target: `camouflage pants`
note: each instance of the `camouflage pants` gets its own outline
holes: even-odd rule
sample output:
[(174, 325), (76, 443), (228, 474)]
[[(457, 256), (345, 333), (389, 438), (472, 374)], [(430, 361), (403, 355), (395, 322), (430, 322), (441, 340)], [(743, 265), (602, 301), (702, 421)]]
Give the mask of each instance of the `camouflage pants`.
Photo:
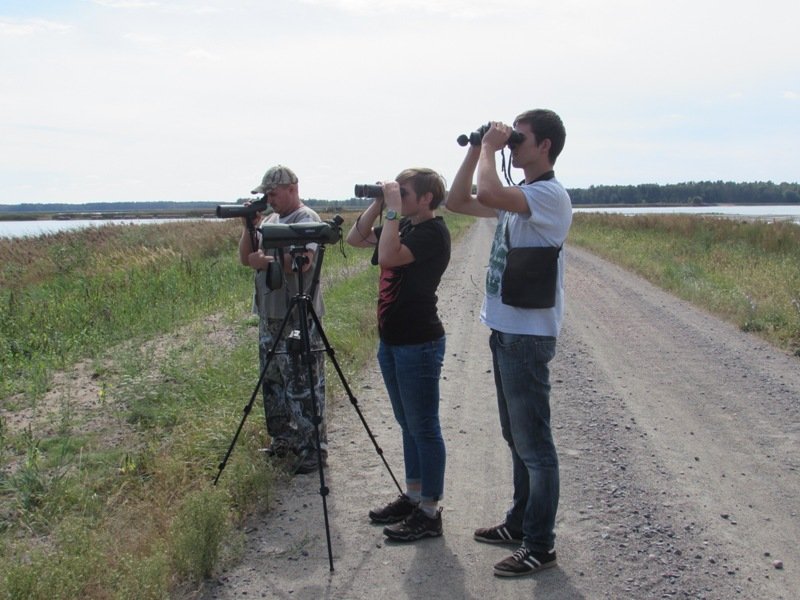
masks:
[[(287, 352), (286, 338), (291, 332), (291, 322), (286, 327), (267, 368), (263, 384), (263, 394), (267, 431), (272, 440), (283, 443), (296, 452), (306, 448), (317, 448), (313, 421), (314, 411), (314, 400), (311, 393), (313, 388), (319, 415), (322, 419), (319, 426), (321, 449), (327, 449), (327, 438), (325, 412), (325, 389), (324, 346), (313, 322), (309, 326), (312, 381), (309, 381), (309, 370), (302, 352)], [(259, 344), (260, 366), (262, 370), (282, 324), (283, 319), (261, 319), (259, 327)]]

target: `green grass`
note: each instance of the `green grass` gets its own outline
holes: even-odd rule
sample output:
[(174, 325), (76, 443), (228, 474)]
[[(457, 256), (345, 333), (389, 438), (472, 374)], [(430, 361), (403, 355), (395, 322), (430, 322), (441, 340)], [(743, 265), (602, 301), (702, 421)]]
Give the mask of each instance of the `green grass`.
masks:
[(242, 299), (251, 283), (245, 269), (239, 269), (236, 254), (237, 230), (232, 223), (173, 224), (160, 238), (161, 225), (125, 226), (108, 226), (83, 232), (68, 232), (40, 238), (36, 245), (28, 238), (18, 243), (25, 248), (8, 247), (0, 272), (0, 397), (24, 390), (34, 395), (45, 392), (51, 373), (87, 356), (92, 356), (134, 335), (147, 336), (166, 331)]
[(583, 213), (575, 215), (568, 242), (586, 248), (640, 274), (655, 284), (736, 324), (744, 331), (751, 331), (800, 356), (800, 227), (791, 223), (771, 223), (690, 216), (629, 216)]
[[(248, 515), (266, 510), (285, 473), (266, 461), (260, 450), (268, 441), (258, 397), (216, 487), (212, 485), (258, 378), (257, 321), (250, 312), (253, 273), (237, 263), (238, 222), (129, 226), (114, 226), (0, 244), (0, 588), (0, 598), (166, 598), (197, 587), (203, 578), (240, 558), (244, 541), (238, 527)], [(326, 302), (325, 331), (347, 378), (353, 377), (374, 354), (376, 343), (375, 310), (378, 271), (367, 263), (372, 251), (328, 246), (321, 278)], [(329, 397), (344, 402), (344, 393), (328, 360)], [(53, 379), (61, 368), (87, 372), (79, 390), (70, 378)], [(446, 215), (455, 237), (473, 220)]]

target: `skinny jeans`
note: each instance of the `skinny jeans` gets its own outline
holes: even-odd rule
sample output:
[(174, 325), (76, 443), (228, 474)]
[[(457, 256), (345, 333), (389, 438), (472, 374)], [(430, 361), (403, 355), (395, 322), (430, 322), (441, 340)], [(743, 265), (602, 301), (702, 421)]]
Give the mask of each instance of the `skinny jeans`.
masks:
[(440, 425), (439, 410), (440, 395), (439, 384), (445, 349), (445, 336), (436, 340), (420, 344), (404, 345), (392, 345), (380, 341), (378, 352), (378, 359), (384, 381), (396, 419), (401, 428), (406, 482), (421, 482), (422, 501), (438, 501), (443, 497), (446, 451)]

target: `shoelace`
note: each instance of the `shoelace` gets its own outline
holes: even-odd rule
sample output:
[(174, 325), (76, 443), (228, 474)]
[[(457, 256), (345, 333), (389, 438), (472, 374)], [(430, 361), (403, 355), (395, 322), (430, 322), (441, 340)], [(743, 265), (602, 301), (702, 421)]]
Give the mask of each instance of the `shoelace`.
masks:
[(407, 522), (409, 529), (415, 530), (421, 528), (425, 526), (428, 519), (426, 515), (419, 509), (416, 509), (408, 519)]
[(526, 547), (523, 546), (516, 550), (513, 555), (513, 559), (520, 563), (528, 566), (534, 568), (540, 567), (542, 563), (537, 559), (533, 555)]
[(521, 547), (515, 551), (512, 557), (519, 562), (523, 562), (529, 553), (526, 547)]

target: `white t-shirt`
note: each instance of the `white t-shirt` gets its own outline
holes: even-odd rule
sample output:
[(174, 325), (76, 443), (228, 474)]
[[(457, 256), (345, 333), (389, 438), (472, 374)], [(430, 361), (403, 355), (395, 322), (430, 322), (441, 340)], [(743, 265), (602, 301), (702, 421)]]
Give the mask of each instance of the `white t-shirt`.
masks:
[(501, 301), (501, 282), (508, 249), (504, 232), (507, 227), (512, 247), (545, 246), (562, 247), (565, 241), (572, 221), (571, 199), (563, 186), (555, 179), (551, 179), (520, 186), (525, 195), (530, 215), (498, 210), (498, 220), (487, 269), (485, 294), (480, 317), (481, 321), (492, 329), (507, 333), (558, 337), (563, 319), (564, 301), (563, 277), (565, 265), (565, 252), (563, 248), (559, 256), (555, 306), (548, 309), (530, 309), (508, 306)]

